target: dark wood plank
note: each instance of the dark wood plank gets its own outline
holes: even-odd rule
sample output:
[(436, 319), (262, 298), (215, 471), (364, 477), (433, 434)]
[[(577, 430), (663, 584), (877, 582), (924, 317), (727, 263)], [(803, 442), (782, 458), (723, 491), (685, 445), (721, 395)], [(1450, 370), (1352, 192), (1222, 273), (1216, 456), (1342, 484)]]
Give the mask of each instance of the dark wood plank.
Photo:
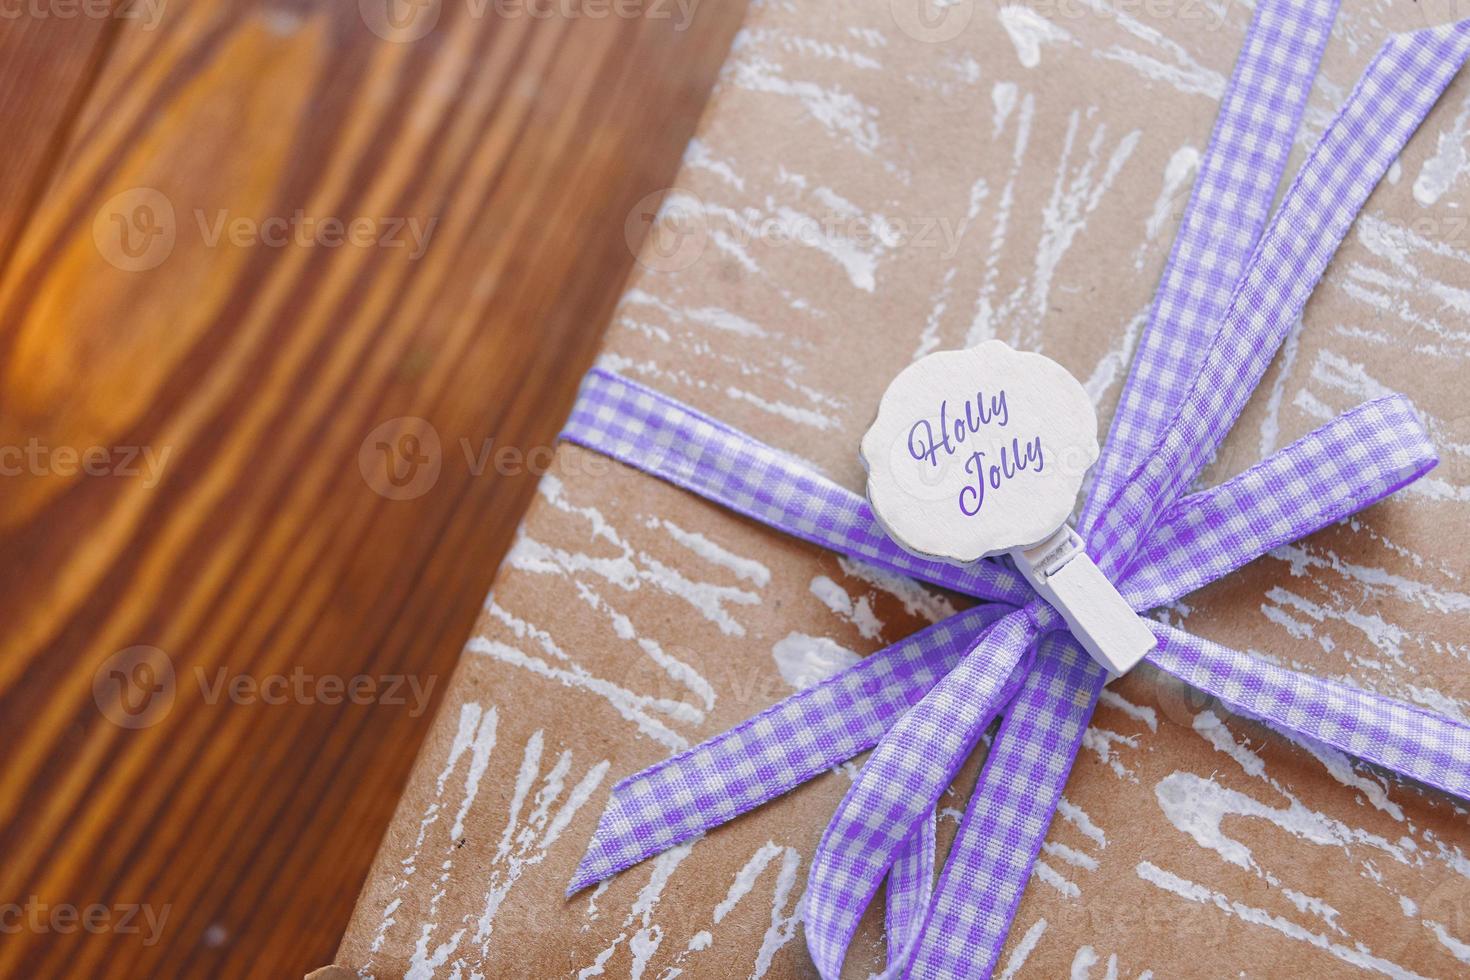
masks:
[(93, 0), (83, 17), (80, 7), (64, 16), (67, 6), (33, 0), (0, 6), (0, 131), (5, 137), (0, 149), (0, 269), (4, 268), (17, 237), (46, 186), (81, 105), (97, 75), (119, 27), (144, 27), (149, 21), (114, 18), (109, 1)]
[[(695, 17), (495, 16), (493, 6), (444, 2), (424, 37), (386, 40), (366, 27), (358, 4), (211, 2), (169, 5), (154, 30), (117, 30), (0, 280), (0, 441), (7, 473), (0, 501), (0, 545), (6, 554), (0, 603), (0, 741), (8, 750), (0, 784), (0, 902), (148, 907), (163, 923), (159, 940), (114, 928), (66, 933), (43, 923), (0, 937), (0, 975), (291, 976), (329, 961), (433, 709), (406, 684), (385, 698), (391, 678), (408, 678), (436, 701), (535, 482), (532, 466), (473, 464), (486, 442), (524, 454), (551, 444), (632, 260), (623, 219), (641, 198), (669, 182), (739, 19), (738, 4), (698, 6)], [(382, 451), (408, 450), (402, 417), (420, 418), (439, 436), (439, 474), (397, 501)], [(260, 240), (303, 218), (363, 222), (364, 244)], [(342, 694), (309, 678), (378, 678), (370, 703), (323, 703)], [(216, 683), (279, 677), (283, 690), (216, 692)], [(131, 653), (139, 645), (157, 648), (159, 696)], [(413, 237), (395, 219), (413, 219), (427, 247), (382, 245), (376, 236)]]

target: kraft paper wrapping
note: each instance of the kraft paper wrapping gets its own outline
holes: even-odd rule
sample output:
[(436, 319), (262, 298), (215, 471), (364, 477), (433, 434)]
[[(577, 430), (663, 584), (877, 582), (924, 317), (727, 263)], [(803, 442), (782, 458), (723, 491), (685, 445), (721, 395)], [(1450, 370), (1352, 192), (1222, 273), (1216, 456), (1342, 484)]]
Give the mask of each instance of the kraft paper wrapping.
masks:
[[(795, 454), (855, 491), (864, 485), (856, 447), (887, 381), (919, 354), (995, 337), (1062, 361), (1110, 416), (1251, 11), (1243, 3), (1055, 1), (1027, 8), (960, 1), (945, 20), (918, 22), (905, 3), (760, 3), (752, 11), (609, 334), (602, 362)], [(812, 849), (857, 768), (848, 765), (737, 821), (567, 901), (562, 894), (614, 781), (737, 723), (795, 688), (962, 606), (961, 600), (808, 547), (573, 446), (562, 446), (478, 622), (343, 940), (338, 963), (372, 976), (811, 976), (796, 914)], [(1330, 752), (1294, 745), (1143, 666), (1106, 691), (1000, 961), (1005, 976), (1454, 976), (1470, 971), (1470, 832), (1463, 807)], [(1285, 665), (1352, 682), (1463, 718), (1470, 701), (1470, 410), (1465, 379), (1470, 355), (1470, 75), (1461, 74), (1372, 199), (1208, 476), (1223, 479), (1358, 402), (1394, 389), (1412, 396), (1442, 448), (1439, 470), (1368, 512), (1261, 560), (1166, 611), (1170, 622)], [(1316, 83), (1294, 158), (1311, 145), (1386, 35), (1451, 19), (1455, 4), (1345, 4)], [(847, 965), (857, 977), (881, 967), (881, 927), (875, 915)], [(940, 827), (953, 833), (979, 758), (944, 801)]]

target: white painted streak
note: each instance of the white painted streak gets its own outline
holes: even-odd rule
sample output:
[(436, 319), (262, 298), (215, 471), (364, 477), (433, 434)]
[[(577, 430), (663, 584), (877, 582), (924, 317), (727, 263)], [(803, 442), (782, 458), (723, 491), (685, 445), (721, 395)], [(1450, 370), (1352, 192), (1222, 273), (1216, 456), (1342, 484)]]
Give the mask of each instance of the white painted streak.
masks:
[(649, 518), (646, 523), (651, 530), (661, 528), (679, 544), (705, 560), (731, 571), (736, 577), (762, 587), (769, 584), (771, 576), (769, 568), (758, 560), (738, 555), (720, 546), (698, 532), (688, 531), (665, 519)]
[(688, 740), (654, 717), (651, 711), (657, 710), (693, 723), (702, 717), (702, 713), (680, 702), (636, 694), (610, 681), (594, 676), (579, 665), (574, 664), (566, 668), (555, 666), (506, 644), (481, 637), (472, 637), (465, 647), (466, 652), (489, 657), (557, 682), (569, 688), (584, 690), (599, 696), (620, 715), (634, 724), (640, 732), (672, 750), (678, 751), (688, 747)]
[(1121, 745), (1136, 749), (1139, 743), (1136, 738), (1091, 725), (1084, 733), (1082, 746), (1094, 752), (1102, 763), (1107, 765), (1120, 779), (1132, 782), (1137, 782), (1135, 774), (1123, 764), (1114, 751), (1114, 746)]
[(1090, 855), (1060, 843), (1045, 841), (1042, 846), (1042, 851), (1048, 855), (1055, 857), (1070, 865), (1092, 871), (1098, 870), (1099, 864), (1097, 860)]
[(1038, 859), (1033, 868), (1033, 877), (1054, 888), (1064, 896), (1070, 898), (1076, 898), (1080, 896), (1080, 889), (1075, 883), (1066, 878), (1044, 860)]
[(866, 596), (854, 600), (842, 586), (826, 576), (815, 576), (810, 583), (810, 591), (835, 614), (852, 623), (864, 638), (875, 639), (881, 635), (883, 624), (876, 617)]
[(1423, 924), (1433, 933), (1438, 941), (1458, 960), (1463, 963), (1470, 964), (1470, 945), (1451, 935), (1443, 925), (1437, 922), (1427, 921)]
[(1038, 919), (1026, 932), (1009, 957), (999, 980), (1012, 980), (1016, 976), (1038, 944), (1048, 926), (1047, 920), (1043, 917)]
[(1299, 317), (1284, 339), (1275, 376), (1268, 392), (1265, 414), (1261, 424), (1259, 445), (1261, 457), (1266, 458), (1278, 448), (1280, 437), (1280, 411), (1287, 384), (1297, 357), (1302, 329), (1302, 322)]
[(724, 393), (731, 399), (749, 404), (778, 417), (823, 431), (833, 428), (838, 424), (836, 419), (817, 411), (766, 398), (733, 386), (727, 386)]
[(1201, 95), (1217, 101), (1224, 95), (1225, 77), (1219, 72), (1206, 68), (1193, 58), (1183, 45), (1165, 36), (1162, 32), (1125, 12), (1121, 6), (1114, 6), (1102, 0), (1080, 0), (1098, 14), (1111, 20), (1144, 45), (1139, 49), (1117, 45), (1093, 51), (1096, 57), (1122, 64), (1148, 79), (1165, 83), (1182, 93)]
[[(495, 855), (491, 860), (485, 900), (472, 941), (480, 947), (478, 965), (482, 967), (489, 954), (495, 920), (510, 891), (528, 868), (540, 864), (579, 810), (587, 803), (610, 769), (610, 762), (603, 760), (591, 766), (563, 801), (566, 779), (572, 768), (572, 751), (564, 748), (544, 777), (540, 770), (546, 737), (539, 729), (528, 738), (507, 809), (507, 817)], [(589, 915), (595, 918), (595, 900), (602, 893), (600, 888), (589, 901)], [(539, 775), (542, 785), (532, 800), (529, 795)], [(522, 820), (528, 798), (533, 806)], [(553, 816), (551, 809), (559, 800), (561, 804)]]
[[(610, 621), (614, 633), (619, 639), (634, 642), (650, 660), (664, 670), (669, 677), (682, 684), (700, 699), (706, 711), (713, 709), (716, 699), (714, 686), (691, 664), (666, 652), (658, 642), (652, 638), (638, 635), (630, 619), (603, 600), (601, 596), (582, 582), (575, 582), (575, 586), (579, 597), (593, 609), (604, 613)], [(497, 607), (493, 612), (499, 615), (502, 611)]]
[(1099, 847), (1104, 848), (1108, 845), (1103, 830), (1095, 824), (1087, 813), (1079, 807), (1072, 803), (1063, 796), (1058, 802), (1058, 812), (1088, 838), (1096, 842)]
[(768, 842), (760, 847), (737, 873), (724, 898), (713, 911), (714, 922), (718, 924), (750, 893), (760, 875), (774, 860), (780, 860), (774, 885), (770, 919), (750, 976), (758, 980), (769, 972), (775, 954), (794, 939), (800, 918), (799, 903), (788, 912), (788, 906), (797, 887), (801, 857), (795, 849)]
[(1161, 191), (1145, 224), (1146, 234), (1149, 239), (1156, 239), (1164, 230), (1166, 224), (1176, 224), (1181, 220), (1189, 198), (1189, 193), (1200, 162), (1200, 154), (1197, 148), (1186, 144), (1175, 150), (1165, 167)]
[(465, 820), (478, 793), (479, 786), (488, 765), (490, 756), (496, 743), (498, 717), (494, 707), (485, 712), (470, 748), (471, 758), (465, 780), (465, 789), (450, 832), (451, 841), (459, 839), (464, 833)]
[(1313, 932), (1295, 923), (1260, 909), (1243, 904), (1211, 889), (1162, 869), (1145, 860), (1135, 867), (1139, 878), (1191, 902), (1214, 906), (1227, 914), (1252, 924), (1265, 926), (1289, 938), (1318, 948), (1355, 967), (1376, 972), (1401, 980), (1426, 980), (1421, 975), (1389, 961), (1373, 955), (1360, 941), (1350, 948), (1335, 942), (1325, 935)]
[(1266, 821), (1298, 839), (1321, 846), (1347, 848), (1353, 844), (1367, 844), (1405, 864), (1409, 863), (1409, 852), (1415, 848), (1414, 842), (1405, 837), (1395, 843), (1311, 809), (1292, 796), (1285, 807), (1273, 807), (1241, 792), (1192, 773), (1176, 771), (1158, 781), (1155, 788), (1156, 799), (1165, 815), (1176, 828), (1192, 837), (1200, 846), (1216, 852), (1223, 860), (1265, 877), (1265, 872), (1257, 865), (1249, 848), (1241, 841), (1227, 835), (1221, 827), (1226, 817), (1250, 817)]
[(597, 556), (554, 547), (523, 534), (517, 539), (506, 559), (512, 567), (536, 574), (572, 576), (582, 572), (596, 575), (627, 591), (633, 591), (647, 583), (686, 602), (726, 635), (744, 636), (744, 628), (726, 608), (726, 604), (751, 606), (759, 604), (759, 595), (741, 588), (694, 581), (645, 552), (637, 552), (596, 508), (573, 505), (567, 498), (561, 481), (548, 473), (539, 483), (537, 492), (553, 506), (566, 513), (583, 517), (591, 524), (593, 536), (613, 543), (621, 553), (613, 556)]
[(793, 632), (772, 646), (772, 656), (784, 680), (795, 690), (801, 690), (814, 685), (859, 662), (860, 656), (828, 638)]
[(719, 177), (735, 190), (741, 191), (745, 190), (745, 183), (728, 161), (715, 156), (706, 143), (697, 137), (691, 139), (684, 154), (683, 163), (687, 167), (709, 171)]
[(1018, 86), (1013, 82), (998, 82), (992, 87), (993, 127), (992, 137), (997, 139), (1003, 130), (1010, 115), (1014, 110), (1018, 95)]
[(1104, 688), (1100, 696), (1101, 702), (1143, 723), (1153, 732), (1158, 732), (1158, 720), (1156, 711), (1152, 708), (1135, 704), (1126, 700), (1110, 688)]
[(1388, 789), (1385, 783), (1366, 774), (1360, 774), (1354, 767), (1352, 759), (1344, 753), (1332, 747), (1297, 736), (1293, 741), (1319, 761), (1332, 778), (1341, 784), (1358, 791), (1376, 809), (1387, 814), (1398, 822), (1405, 822), (1405, 816), (1401, 807), (1389, 798)]
[(977, 295), (971, 322), (964, 346), (973, 346), (984, 340), (995, 336), (995, 329), (1005, 310), (1006, 303), (997, 296), (1000, 262), (1005, 246), (1017, 182), (1022, 172), (1035, 113), (1035, 96), (1028, 91), (1020, 101), (1008, 175), (997, 204), (985, 267), (985, 275)]
[(838, 85), (825, 86), (809, 81), (783, 78), (780, 66), (770, 61), (737, 53), (725, 67), (726, 79), (736, 87), (750, 91), (792, 98), (798, 101), (812, 118), (831, 134), (842, 138), (864, 155), (874, 155), (881, 142), (877, 123), (878, 111)]
[(1425, 160), (1413, 185), (1413, 194), (1418, 203), (1427, 207), (1436, 205), (1441, 197), (1449, 190), (1459, 175), (1467, 169), (1466, 137), (1470, 130), (1470, 99), (1467, 99), (1448, 128), (1439, 133), (1436, 151)]
[[(695, 842), (689, 841), (663, 852), (653, 859), (649, 880), (638, 893), (623, 924), (624, 932), (596, 956), (593, 963), (578, 972), (578, 980), (605, 975), (607, 964), (620, 945), (626, 942), (632, 957), (632, 962), (627, 972), (628, 977), (640, 977), (663, 940), (663, 928), (653, 921), (653, 915), (674, 872), (691, 851)], [(630, 937), (627, 931), (636, 921), (639, 926)]]
[(1072, 980), (1088, 980), (1092, 966), (1096, 965), (1099, 959), (1098, 955), (1092, 946), (1084, 945), (1077, 950), (1070, 968), (1069, 975)]
[(1105, 353), (1084, 383), (1084, 387), (1095, 404), (1102, 401), (1103, 397), (1124, 374), (1131, 363), (1138, 342), (1149, 315), (1149, 308), (1145, 307), (1134, 315), (1124, 327), (1118, 343)]
[(1028, 7), (1008, 4), (1000, 6), (998, 13), (1001, 24), (1015, 47), (1018, 60), (1025, 68), (1035, 68), (1040, 62), (1042, 44), (1069, 42), (1073, 39), (1071, 34)]
[(1042, 229), (1037, 246), (1034, 272), (1030, 291), (1034, 316), (1039, 319), (1049, 312), (1051, 286), (1060, 263), (1136, 148), (1142, 133), (1137, 129), (1122, 136), (1104, 160), (1104, 147), (1107, 137), (1107, 127), (1102, 124), (1095, 125), (1075, 172), (1070, 172), (1083, 115), (1075, 109), (1069, 116), (1067, 129), (1050, 196), (1041, 213)]
[(939, 592), (905, 576), (899, 575), (855, 559), (839, 556), (839, 566), (845, 575), (858, 579), (894, 597), (901, 603), (908, 614), (921, 617), (931, 623), (956, 615), (957, 611), (951, 601)]

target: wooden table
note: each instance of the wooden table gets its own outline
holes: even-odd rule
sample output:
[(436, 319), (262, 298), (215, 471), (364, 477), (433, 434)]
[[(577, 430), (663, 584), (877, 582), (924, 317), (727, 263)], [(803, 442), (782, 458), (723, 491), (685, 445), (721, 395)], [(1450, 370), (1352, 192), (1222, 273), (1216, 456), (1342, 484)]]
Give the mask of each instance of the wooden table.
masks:
[(594, 3), (455, 0), (324, 2), (26, 0), (0, 21), (0, 541), (6, 557), (0, 603), (0, 976), (293, 976), (329, 961), (413, 756), (625, 276), (659, 189), (669, 183), (741, 15), (740, 4), (634, 3), (631, 18)]

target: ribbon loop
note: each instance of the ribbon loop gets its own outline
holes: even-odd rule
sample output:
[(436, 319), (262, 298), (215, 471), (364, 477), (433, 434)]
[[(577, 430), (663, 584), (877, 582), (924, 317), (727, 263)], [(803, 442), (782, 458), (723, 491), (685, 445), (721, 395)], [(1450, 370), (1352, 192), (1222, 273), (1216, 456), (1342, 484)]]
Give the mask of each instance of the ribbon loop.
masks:
[[(918, 702), (1007, 610), (1000, 605), (981, 605), (940, 622), (771, 707), (730, 730), (617, 783), (592, 840), (568, 889), (568, 895), (731, 819), (872, 748), (905, 711)], [(760, 757), (763, 765), (747, 769), (745, 761)]]
[(839, 977), (848, 946), (866, 907), (921, 819), (930, 816), (938, 800), (1013, 689), (1012, 679), (1015, 667), (1051, 618), (1041, 611), (1048, 608), (1038, 602), (1008, 613), (923, 699), (900, 718), (879, 743), (837, 809), (812, 860), (805, 905), (807, 943), (819, 971), (825, 977)]

